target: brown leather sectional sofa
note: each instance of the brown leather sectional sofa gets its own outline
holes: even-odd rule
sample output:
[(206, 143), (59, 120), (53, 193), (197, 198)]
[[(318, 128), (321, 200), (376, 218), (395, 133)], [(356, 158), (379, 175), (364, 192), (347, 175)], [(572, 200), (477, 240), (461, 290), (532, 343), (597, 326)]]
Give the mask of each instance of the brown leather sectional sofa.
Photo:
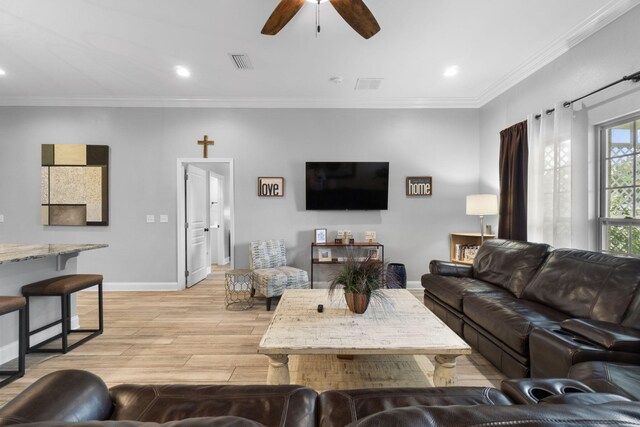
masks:
[(422, 276), (425, 304), (450, 327), (510, 378), (533, 377), (566, 377), (572, 365), (582, 362), (595, 360), (637, 363), (640, 359), (640, 259), (622, 257), (574, 249), (552, 249), (549, 245), (496, 239), (486, 241), (480, 248), (472, 266), (465, 266), (442, 261), (431, 261), (430, 273)]
[(245, 427), (268, 426), (295, 427), (392, 426), (455, 426), (500, 425), (550, 426), (567, 425), (593, 426), (612, 425), (640, 426), (640, 404), (617, 395), (595, 393), (587, 386), (578, 382), (514, 380), (502, 391), (493, 388), (471, 387), (427, 388), (396, 388), (316, 392), (308, 388), (292, 385), (275, 386), (175, 385), (118, 385), (109, 390), (102, 380), (90, 372), (66, 369), (42, 377), (0, 410), (0, 425), (82, 426), (204, 426)]

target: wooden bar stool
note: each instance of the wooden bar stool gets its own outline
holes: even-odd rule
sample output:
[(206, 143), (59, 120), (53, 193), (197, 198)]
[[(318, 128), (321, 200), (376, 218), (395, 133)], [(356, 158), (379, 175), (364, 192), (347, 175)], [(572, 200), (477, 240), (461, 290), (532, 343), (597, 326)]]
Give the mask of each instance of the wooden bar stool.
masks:
[[(73, 275), (61, 276), (22, 286), (22, 292), (26, 299), (26, 309), (25, 315), (28, 338), (37, 333), (61, 323), (62, 329), (61, 333), (33, 346), (27, 343), (27, 352), (59, 352), (66, 353), (103, 332), (103, 290), (102, 286), (103, 276), (90, 274), (77, 274)], [(99, 325), (98, 329), (81, 329), (71, 330), (70, 303), (71, 294), (94, 286), (98, 286), (98, 307)], [(29, 327), (29, 297), (43, 297), (59, 296), (61, 301), (61, 319), (55, 321), (32, 331)], [(68, 343), (68, 337), (69, 333), (89, 333), (91, 334), (70, 345)], [(41, 347), (61, 337), (62, 349), (43, 349)]]
[(0, 316), (18, 311), (19, 320), (18, 331), (18, 371), (0, 370), (0, 376), (9, 376), (1, 381), (0, 382), (0, 387), (10, 383), (15, 380), (24, 376), (25, 370), (26, 336), (26, 332), (25, 317), (26, 299), (22, 297), (0, 296)]

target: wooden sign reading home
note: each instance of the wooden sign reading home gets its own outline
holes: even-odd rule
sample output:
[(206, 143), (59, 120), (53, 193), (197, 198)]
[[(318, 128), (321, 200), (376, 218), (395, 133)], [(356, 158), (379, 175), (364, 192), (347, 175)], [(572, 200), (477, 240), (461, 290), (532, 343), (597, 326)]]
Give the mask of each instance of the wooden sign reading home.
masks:
[(428, 176), (424, 176), (420, 177), (406, 177), (406, 196), (417, 197), (432, 196), (432, 177)]
[(258, 177), (258, 197), (284, 197), (284, 177)]

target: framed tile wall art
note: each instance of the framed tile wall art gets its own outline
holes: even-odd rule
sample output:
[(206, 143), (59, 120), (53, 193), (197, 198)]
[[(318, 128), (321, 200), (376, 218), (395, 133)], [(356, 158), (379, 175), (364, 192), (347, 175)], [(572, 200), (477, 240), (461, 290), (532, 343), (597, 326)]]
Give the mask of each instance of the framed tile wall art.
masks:
[(109, 146), (103, 145), (63, 144), (42, 144), (41, 189), (41, 216), (43, 225), (58, 226), (62, 225), (75, 226), (107, 226), (109, 217), (108, 190)]

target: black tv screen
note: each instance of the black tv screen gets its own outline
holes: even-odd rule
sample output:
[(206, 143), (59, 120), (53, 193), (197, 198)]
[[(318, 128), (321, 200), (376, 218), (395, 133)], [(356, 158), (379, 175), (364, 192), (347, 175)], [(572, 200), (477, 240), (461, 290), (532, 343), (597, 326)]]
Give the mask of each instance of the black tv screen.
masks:
[(306, 162), (306, 210), (388, 210), (388, 192), (389, 162)]

